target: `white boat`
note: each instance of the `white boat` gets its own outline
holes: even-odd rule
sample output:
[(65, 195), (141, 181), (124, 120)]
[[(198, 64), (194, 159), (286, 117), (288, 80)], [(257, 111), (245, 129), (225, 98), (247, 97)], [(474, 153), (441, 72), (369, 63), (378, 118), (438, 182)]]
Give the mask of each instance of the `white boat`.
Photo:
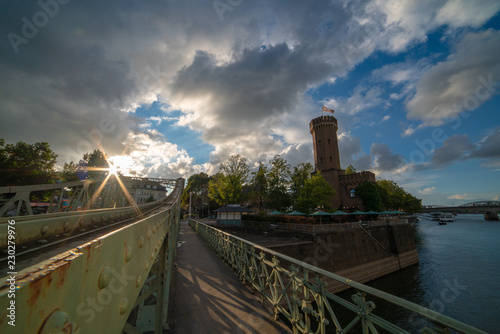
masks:
[(443, 213), (439, 218), (439, 222), (442, 223), (454, 222), (455, 220), (455, 216), (451, 213)]

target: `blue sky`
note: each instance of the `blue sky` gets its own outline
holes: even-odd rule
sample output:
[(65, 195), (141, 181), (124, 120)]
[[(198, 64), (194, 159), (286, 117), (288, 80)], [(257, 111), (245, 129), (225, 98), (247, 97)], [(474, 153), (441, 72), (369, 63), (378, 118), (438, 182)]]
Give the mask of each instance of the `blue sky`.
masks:
[(500, 3), (494, 0), (392, 1), (366, 0), (346, 2), (334, 1), (204, 1), (159, 1), (53, 2), (50, 11), (36, 1), (2, 2), (0, 58), (1, 137), (8, 142), (48, 141), (57, 153), (59, 167), (100, 145), (126, 173), (154, 177), (188, 177), (197, 172), (216, 173), (220, 163), (236, 152), (243, 155), (253, 167), (280, 153), (292, 166), (312, 159), (312, 142), (308, 126), (310, 119), (321, 115), (322, 104), (334, 110), (339, 123), (339, 140), (342, 167), (352, 164), (357, 170), (371, 170), (380, 178), (393, 180), (427, 204), (455, 205), (477, 200), (498, 200), (500, 196), (500, 85)]

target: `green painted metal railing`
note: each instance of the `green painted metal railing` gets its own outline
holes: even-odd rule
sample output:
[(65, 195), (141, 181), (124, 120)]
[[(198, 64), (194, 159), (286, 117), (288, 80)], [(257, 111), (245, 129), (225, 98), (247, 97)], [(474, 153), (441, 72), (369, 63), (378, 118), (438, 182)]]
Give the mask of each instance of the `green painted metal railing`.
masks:
[[(151, 318), (147, 313), (148, 327), (144, 331), (160, 334), (168, 329), (167, 322), (169, 295), (178, 234), (180, 211), (180, 201), (184, 186), (184, 179), (173, 180), (176, 186), (167, 199), (152, 205), (163, 204), (160, 208), (146, 217), (137, 216), (132, 222), (113, 231), (58, 254), (47, 260), (37, 263), (23, 269), (13, 260), (9, 260), (8, 276), (0, 277), (0, 333), (72, 333), (76, 334), (91, 333), (134, 333), (141, 333), (137, 327), (139, 311), (145, 300), (156, 299)], [(20, 217), (11, 218), (16, 231), (40, 222), (38, 229), (45, 227), (42, 214), (39, 220), (28, 219), (25, 226), (14, 221)], [(134, 208), (122, 208), (105, 211), (106, 219), (131, 213)], [(99, 212), (91, 210), (82, 212), (96, 218)], [(64, 217), (63, 221), (73, 215), (69, 213), (58, 213), (57, 216)], [(13, 246), (9, 246), (15, 251), (17, 244), (17, 237)]]
[[(260, 294), (263, 303), (269, 302), (274, 309), (276, 319), (280, 316), (291, 324), (294, 333), (346, 333), (361, 329), (363, 334), (378, 333), (381, 328), (390, 333), (406, 333), (415, 332), (415, 328), (405, 329), (374, 314), (375, 302), (367, 300), (367, 296), (373, 296), (404, 309), (411, 314), (407, 326), (412, 327), (418, 324), (418, 332), (431, 334), (448, 333), (452, 330), (462, 333), (486, 333), (471, 326), (439, 313), (403, 299), (351, 280), (245, 240), (194, 220), (190, 220), (191, 227), (205, 240), (221, 259), (229, 264), (243, 282)], [(325, 279), (342, 283), (356, 290), (351, 302), (327, 291)], [(339, 317), (340, 309), (353, 311), (354, 318), (349, 322)], [(289, 265), (288, 270), (284, 264)]]

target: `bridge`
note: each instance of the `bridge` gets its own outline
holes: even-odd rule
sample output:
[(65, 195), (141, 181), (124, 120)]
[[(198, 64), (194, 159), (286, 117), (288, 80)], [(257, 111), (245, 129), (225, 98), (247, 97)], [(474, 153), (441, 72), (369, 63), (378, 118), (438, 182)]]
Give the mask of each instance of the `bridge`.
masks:
[(424, 207), (419, 211), (422, 213), (427, 213), (439, 211), (440, 212), (444, 212), (468, 214), (484, 214), (486, 219), (486, 215), (493, 218), (492, 220), (498, 220), (498, 213), (500, 213), (500, 201), (476, 201), (457, 206), (430, 206)]
[[(185, 180), (143, 179), (169, 187), (168, 197), (148, 203), (136, 204), (121, 178), (109, 175), (103, 180), (91, 180), (49, 185), (0, 187), (0, 257), (0, 333), (169, 333), (169, 323), (180, 333), (187, 329), (199, 332), (267, 332), (322, 333), (377, 332), (403, 333), (418, 332), (433, 334), (454, 331), (462, 333), (485, 333), (480, 330), (434, 311), (260, 246), (198, 221), (190, 220), (189, 225), (180, 223), (180, 202)], [(373, 298), (381, 299), (402, 309), (408, 314), (408, 321), (397, 325), (378, 316)], [(45, 214), (37, 214), (32, 210), (30, 200), (35, 193), (50, 194), (51, 201)], [(328, 292), (327, 282), (343, 283), (353, 290), (351, 301)], [(258, 329), (251, 324), (260, 321), (264, 327)], [(207, 280), (202, 285), (199, 277)]]

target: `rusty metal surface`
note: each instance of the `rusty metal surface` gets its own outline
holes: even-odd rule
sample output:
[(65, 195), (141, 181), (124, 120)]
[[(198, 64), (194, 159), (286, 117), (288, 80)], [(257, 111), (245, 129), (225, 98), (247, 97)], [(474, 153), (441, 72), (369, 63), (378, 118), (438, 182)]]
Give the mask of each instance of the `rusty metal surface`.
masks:
[[(146, 279), (161, 249), (167, 249), (163, 244), (173, 232), (179, 220), (180, 197), (182, 193), (184, 180), (178, 179), (176, 187), (168, 199), (167, 209), (145, 219), (138, 218), (135, 222), (21, 271), (14, 275), (9, 275), (0, 279), (0, 333), (121, 333)], [(15, 301), (15, 327), (10, 325), (10, 311), (6, 308)], [(10, 278), (15, 277), (15, 290), (11, 290)], [(119, 213), (122, 209), (111, 212)], [(13, 293), (15, 298), (8, 297)], [(22, 229), (20, 224), (17, 228)]]

